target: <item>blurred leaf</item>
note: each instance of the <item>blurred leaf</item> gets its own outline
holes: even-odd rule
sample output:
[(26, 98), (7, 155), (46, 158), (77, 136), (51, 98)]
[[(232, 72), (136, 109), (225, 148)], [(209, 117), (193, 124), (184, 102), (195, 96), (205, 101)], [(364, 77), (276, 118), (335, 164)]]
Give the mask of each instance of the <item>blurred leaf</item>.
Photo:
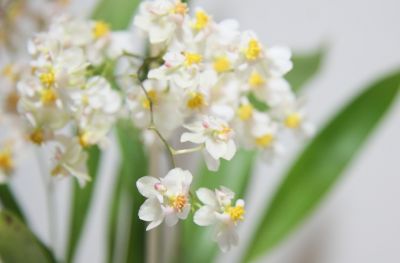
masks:
[(348, 104), (326, 125), (306, 148), (289, 170), (268, 207), (261, 222), (257, 227), (253, 238), (250, 242), (245, 261), (251, 261), (261, 256), (275, 246), (292, 232), (314, 209), (343, 173), (346, 168), (356, 156), (394, 101), (399, 90), (400, 80), (400, 73), (398, 72), (382, 79), (369, 87)]
[[(136, 182), (139, 178), (147, 175), (148, 171), (148, 162), (143, 147), (143, 142), (139, 139), (140, 132), (134, 128), (130, 120), (120, 120), (117, 125), (117, 132), (122, 158), (120, 166), (120, 170), (115, 187), (110, 212), (108, 235), (108, 262), (145, 262), (145, 232), (146, 224), (138, 218), (138, 212), (141, 205), (145, 200), (139, 193), (136, 188)], [(119, 260), (115, 260), (117, 256)]]
[[(193, 185), (192, 189), (197, 189), (200, 187), (206, 187), (212, 189), (222, 186), (226, 186), (235, 192), (237, 198), (243, 198), (249, 179), (251, 176), (256, 153), (252, 151), (239, 150), (232, 161), (222, 161), (220, 168), (217, 172), (210, 172), (205, 165), (202, 165), (199, 172), (195, 177), (196, 180)], [(218, 246), (212, 239), (212, 228), (206, 228), (195, 225), (192, 220), (187, 220), (184, 222), (183, 237), (183, 244), (184, 262), (189, 262), (194, 263), (199, 262), (212, 262), (218, 250)]]
[(24, 224), (19, 218), (9, 211), (0, 211), (0, 258), (6, 263), (17, 263), (21, 262), (28, 263), (48, 263), (56, 262), (55, 260), (49, 251), (35, 236)]
[(140, 4), (140, 0), (100, 0), (100, 1), (93, 13), (91, 18), (98, 20), (102, 20), (110, 24), (112, 30), (122, 30), (126, 29), (129, 25), (138, 5)]
[(97, 179), (101, 156), (101, 151), (97, 146), (93, 146), (88, 149), (89, 157), (87, 162), (88, 172), (92, 180), (83, 188), (80, 187), (78, 183), (74, 179), (73, 186), (73, 195), (70, 219), (70, 224), (68, 245), (67, 252), (67, 262), (72, 262), (77, 248), (88, 213), (90, 211), (90, 207), (93, 193)]
[(3, 184), (1, 185), (0, 186), (0, 202), (3, 208), (12, 212), (16, 215), (24, 222), (25, 222), (25, 217), (13, 193), (8, 184)]
[(307, 54), (303, 54), (299, 55), (295, 54), (292, 58), (293, 64), (293, 68), (285, 77), (289, 82), (292, 86), (292, 89), (297, 92), (310, 80), (317, 74), (323, 62), (326, 52), (325, 48), (321, 48)]
[(269, 109), (268, 105), (264, 102), (258, 99), (254, 94), (255, 93), (249, 93), (247, 97), (252, 106), (257, 110), (261, 112), (265, 112)]

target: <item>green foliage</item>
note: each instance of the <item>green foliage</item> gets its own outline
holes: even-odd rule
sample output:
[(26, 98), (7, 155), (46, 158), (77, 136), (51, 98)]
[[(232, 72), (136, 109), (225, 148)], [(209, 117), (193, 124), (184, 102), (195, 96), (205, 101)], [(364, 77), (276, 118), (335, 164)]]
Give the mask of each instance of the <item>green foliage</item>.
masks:
[(293, 90), (297, 92), (310, 80), (317, 74), (323, 63), (325, 56), (326, 52), (325, 48), (321, 48), (314, 51), (304, 54), (299, 55), (295, 54), (292, 58), (293, 64), (293, 68), (285, 77), (291, 85)]
[(127, 28), (141, 0), (101, 0), (98, 4), (92, 15), (92, 19), (100, 20), (104, 21), (110, 24), (112, 30), (122, 30)]
[(25, 222), (25, 217), (12, 191), (8, 185), (6, 184), (2, 184), (4, 185), (0, 185), (0, 202), (3, 208), (7, 210), (11, 211), (16, 215), (24, 222)]
[(147, 175), (148, 171), (148, 162), (143, 147), (143, 143), (139, 138), (139, 131), (134, 128), (130, 120), (120, 120), (117, 125), (117, 132), (122, 158), (120, 166), (119, 174), (117, 178), (111, 204), (108, 234), (108, 262), (145, 262), (145, 223), (138, 219), (138, 213), (140, 206), (144, 201), (144, 199), (137, 190), (135, 184), (139, 178)]
[(19, 217), (8, 211), (0, 211), (0, 258), (6, 263), (20, 262), (29, 263), (49, 263), (56, 262), (49, 251), (34, 235), (24, 224), (19, 218)]
[(245, 257), (246, 262), (256, 259), (271, 249), (286, 237), (316, 208), (318, 204), (355, 158), (394, 101), (399, 90), (400, 78), (400, 73), (396, 72), (380, 80), (369, 87), (349, 103), (334, 116), (307, 147), (291, 167), (267, 208), (263, 217), (254, 234)]

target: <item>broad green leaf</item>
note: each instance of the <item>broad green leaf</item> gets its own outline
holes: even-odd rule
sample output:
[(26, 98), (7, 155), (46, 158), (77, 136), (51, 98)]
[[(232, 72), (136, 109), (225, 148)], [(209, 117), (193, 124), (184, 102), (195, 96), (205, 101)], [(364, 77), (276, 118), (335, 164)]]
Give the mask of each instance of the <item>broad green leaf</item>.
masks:
[(9, 186), (10, 185), (4, 184), (0, 186), (0, 202), (3, 208), (12, 212), (16, 215), (24, 222), (25, 222), (25, 217), (12, 191)]
[(246, 262), (256, 259), (264, 254), (275, 246), (286, 237), (316, 208), (318, 204), (355, 158), (360, 150), (386, 113), (394, 101), (399, 90), (400, 80), (400, 71), (384, 78), (370, 86), (344, 107), (335, 115), (304, 150), (289, 170), (274, 196), (254, 234), (245, 257)]
[(117, 134), (122, 158), (119, 173), (115, 187), (111, 205), (108, 234), (108, 252), (108, 262), (145, 262), (145, 223), (138, 218), (138, 212), (140, 207), (144, 200), (136, 188), (136, 182), (139, 178), (147, 175), (148, 171), (147, 159), (143, 147), (143, 143), (140, 139), (140, 135), (139, 131), (135, 129), (130, 120), (120, 120), (117, 125)]
[(73, 192), (71, 208), (69, 236), (67, 252), (67, 262), (72, 262), (77, 248), (88, 213), (89, 212), (96, 181), (100, 164), (101, 154), (100, 150), (97, 146), (93, 146), (88, 149), (89, 157), (87, 162), (88, 172), (92, 180), (83, 188), (75, 181), (73, 183)]
[(325, 48), (321, 48), (314, 51), (304, 54), (299, 54), (301, 55), (295, 54), (292, 58), (293, 64), (293, 68), (285, 77), (289, 82), (296, 93), (310, 80), (317, 74), (323, 63), (324, 57), (326, 53)]
[(51, 263), (56, 261), (48, 250), (23, 223), (19, 218), (19, 217), (8, 211), (0, 211), (0, 261), (2, 260), (6, 263), (10, 262), (38, 263)]
[(140, 2), (140, 0), (100, 0), (92, 15), (92, 19), (100, 20), (104, 21), (110, 24), (112, 30), (123, 30), (127, 28), (136, 10), (136, 9)]

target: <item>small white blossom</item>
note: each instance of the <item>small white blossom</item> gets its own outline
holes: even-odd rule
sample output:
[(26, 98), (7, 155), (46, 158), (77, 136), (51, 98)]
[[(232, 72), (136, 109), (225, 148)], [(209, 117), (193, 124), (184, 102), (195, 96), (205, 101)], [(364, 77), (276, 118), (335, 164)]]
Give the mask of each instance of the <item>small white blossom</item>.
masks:
[(203, 119), (192, 124), (184, 126), (192, 132), (183, 133), (181, 137), (181, 142), (191, 142), (197, 144), (204, 144), (204, 154), (207, 165), (210, 170), (217, 170), (219, 166), (219, 159), (222, 158), (228, 160), (232, 159), (236, 151), (236, 146), (233, 137), (234, 133), (231, 127), (224, 121), (211, 116), (204, 116)]
[(148, 199), (140, 206), (139, 217), (142, 220), (152, 222), (148, 225), (147, 230), (151, 230), (161, 224), (165, 219), (167, 226), (173, 226), (181, 219), (186, 219), (190, 211), (189, 192), (190, 185), (192, 181), (192, 176), (190, 172), (179, 168), (176, 168), (168, 172), (169, 173), (163, 178), (158, 179), (158, 178), (147, 176), (140, 178), (137, 182), (137, 187), (140, 193)]
[(216, 230), (215, 233), (215, 240), (217, 241), (220, 248), (223, 252), (229, 251), (233, 246), (237, 246), (239, 239), (236, 229), (239, 222), (244, 220), (245, 209), (244, 208), (245, 204), (242, 199), (238, 199), (233, 206), (232, 201), (234, 197), (234, 193), (226, 187), (222, 187), (213, 191), (206, 188), (201, 188), (196, 191), (197, 196), (203, 204), (203, 206), (197, 210), (194, 216), (194, 222), (201, 226), (206, 226), (215, 225)]
[(87, 163), (87, 153), (83, 149), (79, 143), (78, 139), (74, 138), (72, 139), (59, 136), (56, 141), (57, 144), (55, 153), (54, 158), (55, 163), (51, 172), (51, 176), (71, 176), (75, 177), (78, 181), (81, 187), (85, 186), (86, 183), (91, 180), (91, 179), (87, 172), (86, 161)]

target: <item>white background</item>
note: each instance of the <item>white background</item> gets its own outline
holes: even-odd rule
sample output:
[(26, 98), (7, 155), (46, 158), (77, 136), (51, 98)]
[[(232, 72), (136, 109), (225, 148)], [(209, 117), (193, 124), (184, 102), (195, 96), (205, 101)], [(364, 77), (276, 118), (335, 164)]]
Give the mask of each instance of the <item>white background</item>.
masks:
[[(213, 14), (215, 19), (234, 18), (238, 19), (243, 29), (254, 29), (265, 43), (289, 45), (294, 51), (311, 50), (323, 44), (328, 44), (328, 55), (323, 68), (318, 77), (308, 85), (306, 93), (311, 118), (319, 126), (346, 101), (354, 95), (362, 86), (381, 74), (400, 65), (400, 18), (399, 14), (400, 4), (399, 0), (282, 0), (278, 1), (264, 0), (207, 0), (195, 2)], [(400, 189), (399, 165), (400, 149), (400, 105), (398, 102), (380, 128), (359, 156), (315, 214), (289, 240), (260, 262), (329, 263), (374, 263), (378, 262), (393, 263), (400, 262)], [(95, 200), (95, 204), (77, 262), (102, 262), (105, 250), (105, 234), (103, 230), (106, 224), (109, 189), (117, 153), (113, 147), (106, 155), (106, 160), (102, 172), (102, 178)], [(34, 157), (21, 170), (13, 183), (24, 206), (28, 210), (34, 229), (48, 241), (47, 222), (43, 190)], [(273, 166), (262, 164), (258, 165), (246, 221), (241, 229), (242, 243), (245, 243), (260, 207), (265, 203), (279, 177), (280, 171), (293, 157), (293, 153), (287, 156), (284, 161)], [(61, 236), (57, 241), (58, 252), (63, 245), (65, 224), (68, 213), (68, 181), (61, 181), (57, 196), (59, 228)], [(234, 262), (243, 247), (237, 249), (221, 258), (221, 262)], [(77, 11), (85, 12), (82, 1), (74, 0), (73, 5)], [(93, 1), (84, 2), (84, 7), (89, 7)]]

